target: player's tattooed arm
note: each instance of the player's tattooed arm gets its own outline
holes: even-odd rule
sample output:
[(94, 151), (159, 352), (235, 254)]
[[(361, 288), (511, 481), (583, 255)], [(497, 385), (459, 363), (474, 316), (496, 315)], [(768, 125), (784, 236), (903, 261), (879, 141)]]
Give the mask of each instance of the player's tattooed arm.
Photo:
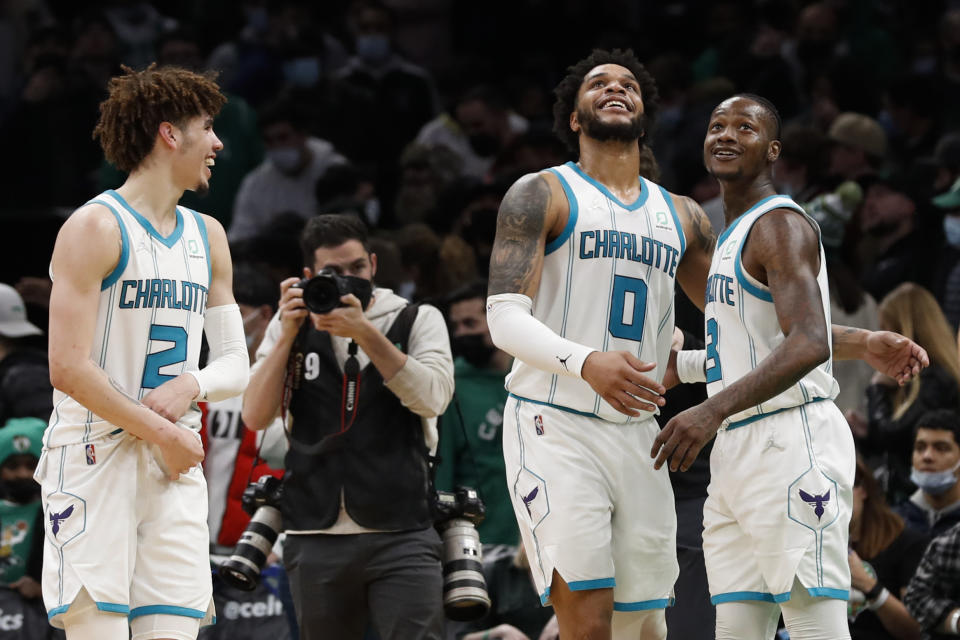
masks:
[(677, 280), (684, 292), (699, 309), (704, 310), (706, 285), (713, 253), (717, 240), (711, 224), (703, 209), (691, 198), (672, 195), (674, 205), (680, 219), (687, 245), (686, 249), (677, 271)]
[(488, 294), (519, 293), (533, 297), (539, 284), (547, 229), (547, 217), (551, 202), (550, 186), (542, 176), (533, 174), (522, 178), (513, 185), (503, 198), (498, 214), (496, 233), (489, 270)]
[(858, 328), (836, 325), (831, 326), (832, 343), (832, 355), (834, 360), (859, 359), (866, 362), (879, 372), (903, 385), (929, 365), (929, 357), (925, 350), (913, 341), (897, 333), (886, 331), (872, 331)]

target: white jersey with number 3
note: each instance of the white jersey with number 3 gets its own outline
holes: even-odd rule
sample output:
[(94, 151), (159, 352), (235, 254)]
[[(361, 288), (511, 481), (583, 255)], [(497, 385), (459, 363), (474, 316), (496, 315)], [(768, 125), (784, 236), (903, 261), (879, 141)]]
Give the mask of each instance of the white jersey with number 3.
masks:
[[(747, 272), (742, 265), (742, 255), (746, 238), (757, 219), (775, 209), (790, 209), (801, 213), (811, 224), (819, 235), (819, 226), (788, 196), (774, 195), (760, 201), (736, 219), (720, 236), (712, 261), (706, 294), (705, 323), (707, 392), (712, 396), (750, 373), (786, 339), (779, 324), (770, 289)], [(813, 369), (787, 390), (770, 399), (736, 414), (727, 419), (730, 425), (763, 416), (779, 410), (801, 405), (817, 399), (833, 399), (840, 389), (832, 374), (832, 360), (828, 359)], [(832, 344), (830, 332), (830, 302), (824, 251), (820, 243), (817, 281), (821, 296), (822, 310), (828, 330), (827, 336), (828, 344)]]
[[(640, 196), (631, 204), (622, 203), (604, 186), (571, 162), (548, 170), (558, 178), (569, 202), (569, 217), (562, 234), (546, 245), (541, 281), (532, 308), (533, 315), (562, 337), (601, 351), (626, 350), (645, 362), (657, 362), (657, 368), (644, 374), (661, 381), (667, 361), (674, 323), (674, 291), (677, 268), (686, 246), (683, 231), (669, 194), (654, 183), (640, 177)], [(580, 378), (550, 374), (516, 359), (507, 380), (508, 391), (522, 399), (616, 422), (647, 419), (649, 414), (632, 419), (614, 409)]]
[[(119, 225), (122, 244), (119, 263), (102, 283), (94, 338), (90, 358), (130, 397), (141, 399), (154, 388), (188, 370), (197, 371), (208, 289), (211, 278), (211, 263), (205, 223), (199, 213), (178, 206), (176, 228), (165, 238), (116, 192), (109, 190), (91, 200), (110, 210)], [(54, 409), (45, 436), (45, 446), (50, 447), (89, 442), (117, 430), (116, 426), (106, 422), (66, 394), (54, 390)], [(200, 410), (194, 405), (179, 422), (195, 430), (200, 426)]]

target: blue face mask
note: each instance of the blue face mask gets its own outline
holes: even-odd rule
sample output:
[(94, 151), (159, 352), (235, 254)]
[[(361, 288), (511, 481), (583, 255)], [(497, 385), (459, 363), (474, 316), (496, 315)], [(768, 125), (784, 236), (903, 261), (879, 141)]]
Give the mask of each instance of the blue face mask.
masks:
[(315, 57), (304, 57), (288, 60), (283, 65), (283, 71), (285, 79), (290, 85), (300, 87), (310, 87), (316, 85), (320, 78), (320, 65), (319, 60)]
[(955, 472), (960, 466), (960, 462), (951, 469), (937, 472), (932, 472), (920, 471), (912, 467), (910, 478), (915, 485), (926, 493), (936, 496), (944, 494), (952, 488), (958, 481)]
[(358, 36), (356, 40), (356, 49), (357, 55), (367, 63), (376, 65), (386, 61), (390, 54), (391, 48), (389, 38), (384, 35), (374, 34)]
[(944, 216), (943, 226), (947, 242), (951, 247), (960, 248), (960, 216), (950, 215)]

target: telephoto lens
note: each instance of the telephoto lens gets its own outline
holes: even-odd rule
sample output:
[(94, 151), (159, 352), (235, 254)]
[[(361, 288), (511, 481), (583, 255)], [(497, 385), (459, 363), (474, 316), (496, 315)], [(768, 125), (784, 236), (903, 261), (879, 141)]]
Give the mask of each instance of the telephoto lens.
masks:
[(282, 528), (282, 518), (279, 506), (281, 483), (277, 478), (267, 475), (247, 487), (243, 496), (243, 507), (248, 512), (253, 511), (251, 520), (237, 542), (233, 554), (221, 564), (218, 574), (230, 586), (247, 591), (253, 591), (258, 584), (261, 572)]
[(438, 513), (436, 525), (443, 542), (443, 603), (446, 616), (454, 621), (467, 621), (479, 619), (486, 615), (491, 605), (482, 571), (482, 548), (476, 526), (483, 519), (484, 507), (475, 490), (470, 488), (458, 487), (454, 493), (439, 491), (435, 507)]

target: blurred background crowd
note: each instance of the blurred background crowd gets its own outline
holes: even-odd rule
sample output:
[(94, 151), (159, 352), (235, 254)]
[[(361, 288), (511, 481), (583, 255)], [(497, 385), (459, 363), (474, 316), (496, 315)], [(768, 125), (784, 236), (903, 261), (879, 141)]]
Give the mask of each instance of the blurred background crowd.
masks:
[[(480, 539), (490, 547), (488, 584), (503, 591), (488, 620), (452, 635), (519, 625), (534, 639), (546, 621), (527, 582), (498, 455), (508, 356), (492, 348), (483, 316), (484, 286), (500, 199), (516, 178), (572, 159), (553, 131), (552, 90), (569, 66), (594, 48), (632, 48), (656, 78), (662, 109), (651, 132), (645, 174), (672, 192), (691, 196), (705, 208), (718, 234), (724, 226), (718, 184), (703, 170), (702, 142), (711, 108), (734, 92), (753, 92), (771, 99), (783, 115), (783, 153), (776, 167), (777, 190), (798, 200), (821, 224), (831, 280), (833, 323), (900, 331), (928, 350), (932, 366), (903, 389), (856, 363), (838, 363), (839, 399), (859, 445), (864, 488), (852, 547), (871, 572), (890, 563), (888, 588), (905, 595), (927, 542), (960, 521), (960, 359), (956, 335), (960, 321), (960, 1), (906, 2), (890, 0), (670, 0), (665, 2), (500, 0), (479, 3), (448, 0), (209, 0), (191, 2), (0, 0), (0, 137), (7, 149), (0, 211), (8, 246), (0, 260), (0, 366), (0, 423), (30, 432), (18, 418), (48, 419), (51, 407), (44, 351), (49, 258), (58, 227), (74, 208), (125, 177), (106, 162), (91, 135), (108, 79), (124, 65), (139, 69), (152, 62), (216, 71), (229, 101), (213, 125), (225, 148), (218, 154), (208, 197), (184, 196), (183, 204), (217, 217), (228, 231), (249, 344), (254, 350), (276, 305), (279, 280), (302, 273), (298, 236), (307, 219), (324, 212), (358, 216), (369, 226), (379, 264), (375, 282), (411, 300), (440, 306), (450, 323), (464, 430), (452, 409), (441, 440), (440, 484), (479, 484), (489, 508)], [(0, 594), (35, 599), (40, 591), (24, 580), (35, 568), (13, 511), (35, 499), (24, 487), (31, 452), (14, 448), (0, 463), (5, 506), (0, 507)], [(692, 472), (676, 478), (681, 553), (697, 553), (708, 449)], [(884, 617), (850, 606), (854, 638), (920, 637), (915, 627), (892, 628)], [(221, 436), (240, 445), (245, 429), (229, 421), (207, 426), (209, 443)], [(685, 303), (677, 323), (694, 335), (702, 334), (702, 319)], [(878, 517), (886, 534), (873, 536), (860, 530)], [(677, 395), (670, 414), (696, 399)], [(264, 604), (260, 611), (279, 615), (283, 607)], [(926, 628), (921, 610), (909, 614)]]

